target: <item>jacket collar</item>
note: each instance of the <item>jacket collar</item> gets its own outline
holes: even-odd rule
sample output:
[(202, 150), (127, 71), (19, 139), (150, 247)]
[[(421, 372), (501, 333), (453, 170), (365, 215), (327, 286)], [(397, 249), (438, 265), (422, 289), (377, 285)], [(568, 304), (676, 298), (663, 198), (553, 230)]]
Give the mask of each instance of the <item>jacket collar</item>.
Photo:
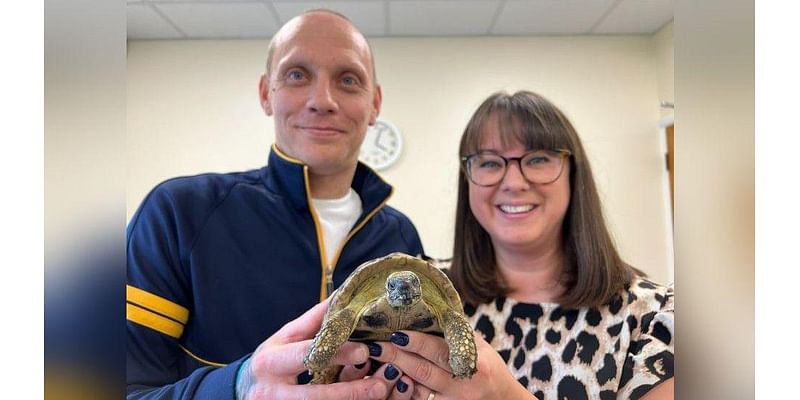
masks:
[[(262, 169), (262, 179), (266, 187), (270, 190), (286, 197), (291, 204), (298, 210), (308, 210), (311, 198), (309, 179), (309, 167), (299, 160), (291, 157), (282, 152), (273, 143), (268, 158), (268, 167)], [(374, 209), (383, 205), (393, 193), (393, 187), (384, 181), (381, 177), (365, 164), (358, 162), (351, 186), (360, 196), (364, 213), (362, 217)]]

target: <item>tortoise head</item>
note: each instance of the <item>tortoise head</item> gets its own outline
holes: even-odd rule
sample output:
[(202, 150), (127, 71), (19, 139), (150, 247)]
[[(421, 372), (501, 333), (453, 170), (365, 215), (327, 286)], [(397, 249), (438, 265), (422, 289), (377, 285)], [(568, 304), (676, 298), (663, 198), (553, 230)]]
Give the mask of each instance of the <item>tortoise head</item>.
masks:
[(415, 304), (421, 297), (421, 289), (419, 277), (414, 272), (408, 271), (397, 271), (389, 275), (386, 281), (386, 291), (389, 304), (393, 307), (406, 307)]

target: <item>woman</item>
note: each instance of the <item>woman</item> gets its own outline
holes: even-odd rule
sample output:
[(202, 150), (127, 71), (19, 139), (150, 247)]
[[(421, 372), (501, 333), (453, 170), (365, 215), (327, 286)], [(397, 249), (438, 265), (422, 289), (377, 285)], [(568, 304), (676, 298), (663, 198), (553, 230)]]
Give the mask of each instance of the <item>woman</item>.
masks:
[(673, 398), (673, 291), (644, 279), (640, 272), (622, 261), (610, 238), (590, 167), (579, 138), (570, 122), (552, 103), (537, 94), (523, 91), (510, 95), (498, 92), (485, 100), (472, 117), (463, 134), (460, 146), (461, 161), (453, 259), (449, 274), (464, 301), (467, 313), (479, 334), (475, 336), (479, 352), (478, 372), (471, 379), (453, 380), (448, 367), (446, 343), (441, 338), (408, 331), (396, 333), (391, 339), (395, 345), (383, 344), (376, 359), (389, 363), (404, 374), (389, 398), (438, 400), (479, 398), (484, 399), (669, 399)]

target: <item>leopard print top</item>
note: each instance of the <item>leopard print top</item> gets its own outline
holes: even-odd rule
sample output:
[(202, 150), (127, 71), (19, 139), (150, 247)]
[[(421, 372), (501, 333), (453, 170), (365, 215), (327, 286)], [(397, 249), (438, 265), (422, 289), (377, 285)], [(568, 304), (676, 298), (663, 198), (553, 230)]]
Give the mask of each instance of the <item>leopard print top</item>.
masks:
[(473, 326), (500, 354), (517, 380), (539, 399), (567, 400), (588, 399), (638, 399), (658, 383), (673, 377), (674, 333), (673, 290), (638, 277), (632, 284), (605, 305), (598, 308), (564, 309), (553, 303), (529, 304), (502, 297), (477, 307), (466, 305), (465, 310)]

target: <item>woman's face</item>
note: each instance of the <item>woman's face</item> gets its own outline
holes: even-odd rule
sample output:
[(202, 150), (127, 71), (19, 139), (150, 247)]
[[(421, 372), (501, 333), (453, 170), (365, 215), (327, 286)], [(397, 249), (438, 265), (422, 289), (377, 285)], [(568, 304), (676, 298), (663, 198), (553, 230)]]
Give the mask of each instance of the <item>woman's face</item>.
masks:
[[(561, 228), (570, 200), (570, 186), (569, 182), (570, 166), (567, 159), (562, 172), (556, 181), (546, 184), (531, 183), (524, 178), (516, 161), (510, 162), (505, 175), (501, 182), (493, 186), (481, 187), (469, 181), (469, 200), (471, 211), (483, 228), (489, 233), (496, 251), (545, 251), (561, 244)], [(495, 116), (491, 116), (484, 125), (483, 138), (479, 151), (492, 151), (506, 158), (519, 157), (531, 150), (516, 142), (510, 147), (506, 148), (502, 146)]]

